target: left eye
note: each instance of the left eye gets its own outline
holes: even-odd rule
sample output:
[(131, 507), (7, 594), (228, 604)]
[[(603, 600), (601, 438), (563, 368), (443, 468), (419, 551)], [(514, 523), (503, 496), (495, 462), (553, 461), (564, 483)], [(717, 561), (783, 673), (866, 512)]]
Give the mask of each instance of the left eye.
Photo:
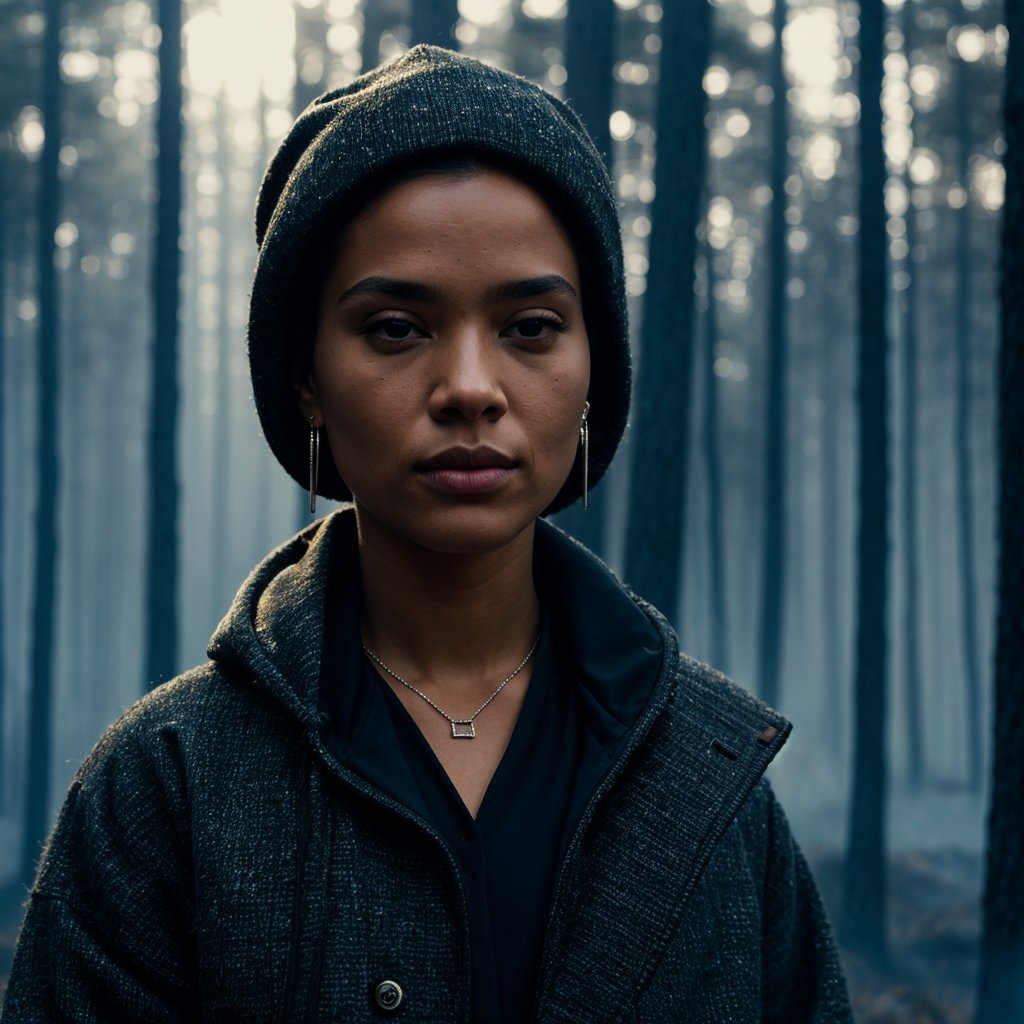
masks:
[(395, 318), (389, 318), (376, 321), (368, 325), (365, 329), (365, 334), (392, 342), (408, 341), (417, 336), (418, 330), (415, 325), (406, 320)]
[(510, 327), (509, 331), (518, 332), (518, 338), (533, 340), (541, 339), (550, 333), (560, 333), (566, 331), (566, 326), (560, 321), (544, 317), (531, 317), (517, 322)]

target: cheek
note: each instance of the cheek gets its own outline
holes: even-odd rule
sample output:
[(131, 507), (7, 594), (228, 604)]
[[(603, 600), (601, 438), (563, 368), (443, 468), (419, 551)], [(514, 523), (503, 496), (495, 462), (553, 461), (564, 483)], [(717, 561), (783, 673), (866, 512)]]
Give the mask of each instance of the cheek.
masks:
[(551, 458), (570, 463), (574, 457), (579, 440), (579, 431), (588, 391), (589, 374), (574, 367), (575, 372), (550, 378), (547, 388), (535, 390), (535, 399), (530, 415), (537, 427), (538, 456)]
[(332, 455), (340, 475), (351, 485), (387, 462), (388, 440), (396, 435), (396, 418), (400, 410), (408, 408), (408, 396), (403, 396), (392, 378), (378, 372), (373, 373), (338, 354), (318, 360), (316, 370), (318, 388)]

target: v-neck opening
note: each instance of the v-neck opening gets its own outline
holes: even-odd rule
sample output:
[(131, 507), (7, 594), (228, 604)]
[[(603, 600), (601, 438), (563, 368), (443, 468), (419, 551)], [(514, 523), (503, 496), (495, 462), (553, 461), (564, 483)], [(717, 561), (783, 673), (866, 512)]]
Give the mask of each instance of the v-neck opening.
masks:
[[(487, 784), (476, 815), (469, 810), (457, 787), (430, 743), (413, 716), (383, 676), (372, 663), (367, 662), (368, 669), (372, 672), (392, 716), (396, 715), (412, 736), (443, 782), (449, 798), (456, 802), (460, 812), (474, 828), (478, 828), (482, 817), (485, 823), (491, 815), (484, 812), (496, 800), (491, 796), (497, 786), (504, 789), (509, 760), (518, 760), (522, 747), (530, 742), (527, 736), (529, 726), (537, 717), (536, 703), (544, 698), (543, 689), (548, 682), (544, 679), (546, 658), (542, 656), (542, 648), (546, 647), (548, 630), (542, 613), (542, 618), (533, 669), (527, 689), (507, 743)], [(472, 742), (472, 740), (460, 740), (456, 742)]]

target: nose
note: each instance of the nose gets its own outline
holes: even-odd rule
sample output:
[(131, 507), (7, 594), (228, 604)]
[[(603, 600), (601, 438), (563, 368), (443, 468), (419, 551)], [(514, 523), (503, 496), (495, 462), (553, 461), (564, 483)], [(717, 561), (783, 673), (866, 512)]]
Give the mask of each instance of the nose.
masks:
[(499, 419), (508, 409), (507, 398), (501, 380), (501, 352), (497, 340), (486, 331), (470, 327), (464, 327), (445, 338), (435, 347), (435, 365), (434, 382), (429, 401), (429, 412), (438, 423), (456, 420)]

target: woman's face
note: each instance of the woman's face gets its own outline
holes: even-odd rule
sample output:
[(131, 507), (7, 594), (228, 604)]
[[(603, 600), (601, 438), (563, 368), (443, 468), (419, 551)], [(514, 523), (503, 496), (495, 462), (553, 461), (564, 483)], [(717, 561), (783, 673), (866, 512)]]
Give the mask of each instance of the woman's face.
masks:
[(362, 523), (368, 516), (388, 530), (430, 550), (466, 553), (497, 549), (521, 534), (552, 501), (572, 468), (589, 384), (589, 346), (582, 313), (579, 267), (564, 233), (542, 198), (527, 185), (498, 171), (486, 170), (471, 178), (425, 175), (394, 187), (345, 228), (320, 298), (319, 321), (308, 383), (298, 388), (303, 414), (325, 428), (336, 467), (354, 496)]

